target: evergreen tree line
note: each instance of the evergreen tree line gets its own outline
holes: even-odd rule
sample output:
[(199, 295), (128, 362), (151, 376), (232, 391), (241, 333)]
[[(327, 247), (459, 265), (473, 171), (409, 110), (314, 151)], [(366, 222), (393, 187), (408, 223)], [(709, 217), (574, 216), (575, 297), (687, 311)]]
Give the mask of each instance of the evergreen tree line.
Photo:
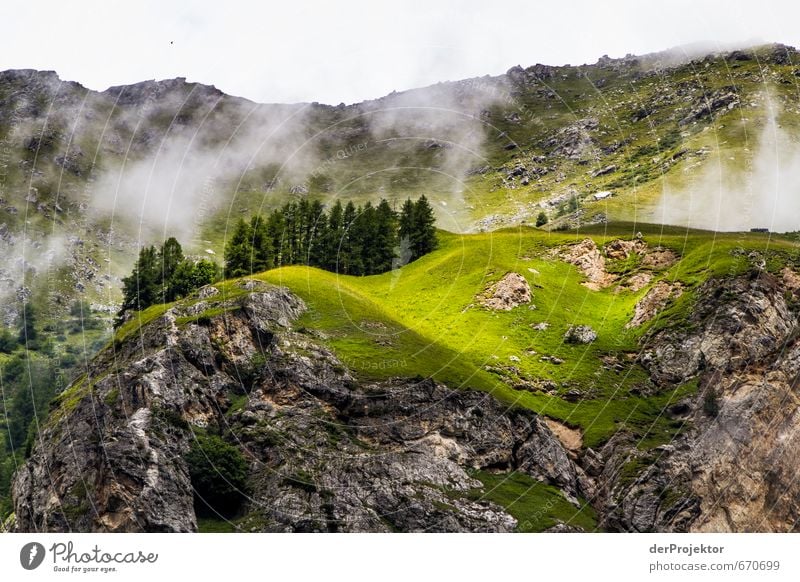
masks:
[(415, 201), (408, 199), (403, 203), (400, 212), (396, 212), (384, 198), (376, 207), (370, 202), (357, 207), (350, 201), (344, 207), (339, 200), (327, 211), (319, 201), (289, 202), (266, 217), (255, 215), (248, 221), (241, 219), (236, 226), (225, 248), (225, 277), (238, 277), (281, 266), (302, 264), (348, 275), (370, 275), (390, 271), (395, 265), (410, 262), (434, 250), (438, 245), (433, 208), (424, 195)]
[(169, 237), (160, 248), (152, 246), (142, 248), (131, 274), (123, 279), (123, 300), (116, 324), (121, 323), (123, 315), (130, 310), (142, 310), (152, 305), (171, 302), (187, 295), (194, 290), (220, 279), (219, 267), (215, 262), (204, 259), (196, 261), (184, 257), (181, 245), (174, 237)]

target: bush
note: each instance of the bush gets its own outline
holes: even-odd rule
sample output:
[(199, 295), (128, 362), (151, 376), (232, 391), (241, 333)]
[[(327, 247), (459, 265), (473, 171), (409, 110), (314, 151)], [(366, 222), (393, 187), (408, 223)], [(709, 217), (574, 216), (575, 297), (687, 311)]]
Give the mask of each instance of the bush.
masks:
[(0, 353), (4, 353), (9, 354), (13, 352), (17, 347), (18, 343), (16, 339), (12, 333), (8, 329), (4, 328), (0, 331)]
[(706, 414), (710, 417), (715, 417), (719, 414), (720, 408), (719, 400), (718, 395), (715, 389), (710, 388), (707, 392), (704, 398), (703, 409)]
[(194, 491), (196, 511), (200, 514), (218, 513), (227, 516), (235, 514), (243, 501), (248, 471), (247, 463), (239, 449), (229, 444), (216, 435), (197, 435), (186, 458)]
[(543, 211), (538, 214), (535, 225), (536, 224), (537, 228), (545, 225), (548, 223), (548, 219), (547, 214)]

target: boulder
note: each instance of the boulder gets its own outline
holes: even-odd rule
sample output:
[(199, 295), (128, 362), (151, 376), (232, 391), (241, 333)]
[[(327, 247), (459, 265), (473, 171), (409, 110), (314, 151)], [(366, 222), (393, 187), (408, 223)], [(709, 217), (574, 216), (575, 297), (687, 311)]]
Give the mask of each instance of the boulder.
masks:
[(572, 344), (589, 344), (593, 342), (597, 339), (597, 334), (589, 325), (579, 325), (575, 326), (570, 326), (564, 336), (564, 342)]
[(486, 308), (491, 310), (508, 311), (522, 304), (530, 304), (532, 297), (531, 289), (526, 279), (518, 273), (511, 272), (504, 275), (502, 279), (488, 286), (486, 290), (477, 298), (478, 302)]

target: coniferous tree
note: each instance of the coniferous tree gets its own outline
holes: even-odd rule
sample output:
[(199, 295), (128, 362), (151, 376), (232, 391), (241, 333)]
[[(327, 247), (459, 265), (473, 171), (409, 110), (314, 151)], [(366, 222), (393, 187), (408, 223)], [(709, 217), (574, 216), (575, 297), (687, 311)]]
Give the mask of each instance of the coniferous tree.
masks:
[(376, 228), (376, 210), (369, 201), (360, 209), (353, 230), (354, 239), (359, 252), (358, 260), (353, 262), (355, 267), (353, 274), (364, 275), (369, 275), (375, 273), (375, 252)]
[(297, 255), (297, 263), (302, 264), (308, 264), (310, 255), (310, 250), (312, 242), (314, 225), (312, 215), (312, 206), (307, 199), (302, 199), (298, 205), (298, 241), (299, 245)]
[(225, 277), (238, 277), (250, 274), (250, 265), (253, 252), (252, 240), (253, 238), (251, 225), (247, 223), (244, 219), (240, 219), (233, 233), (226, 246), (225, 253)]
[(438, 240), (435, 225), (435, 217), (433, 209), (426, 198), (423, 194), (417, 201), (414, 206), (413, 217), (414, 228), (411, 240), (415, 259), (420, 257), (434, 250), (438, 245)]
[(412, 249), (412, 257), (413, 255), (413, 247), (412, 240), (415, 235), (415, 205), (411, 199), (407, 199), (402, 206), (398, 223), (398, 237), (401, 241), (401, 245), (405, 244)]
[(310, 213), (310, 224), (308, 258), (309, 264), (316, 267), (325, 268), (326, 258), (326, 250), (328, 223), (328, 218), (325, 212), (324, 207), (319, 201), (314, 201), (311, 206)]
[(169, 279), (172, 273), (184, 259), (181, 245), (174, 237), (170, 237), (165, 241), (160, 250), (159, 257), (162, 270), (162, 275), (164, 279)]
[(9, 354), (13, 352), (18, 346), (18, 339), (6, 328), (2, 328), (0, 331), (0, 353), (4, 353)]
[[(119, 318), (128, 310), (140, 310), (154, 304), (161, 299), (163, 292), (163, 283), (162, 272), (155, 247), (144, 247), (140, 250), (139, 257), (134, 266), (131, 275), (122, 279), (123, 287), (123, 301), (119, 314)], [(122, 323), (118, 317), (117, 324)]]
[(354, 274), (353, 261), (360, 262), (355, 258), (360, 256), (360, 247), (353, 238), (353, 231), (357, 215), (357, 210), (351, 200), (345, 207), (343, 214), (343, 235), (341, 239), (337, 269), (341, 274)]
[[(195, 289), (213, 282), (219, 279), (219, 268), (214, 262), (204, 259), (194, 262), (184, 257), (181, 246), (175, 238), (169, 237), (157, 251), (154, 246), (143, 247), (130, 275), (123, 279), (123, 301), (114, 326), (120, 325), (126, 312), (134, 310), (142, 310), (154, 304), (171, 302), (186, 296)], [(227, 247), (233, 268), (241, 268), (241, 263), (246, 266), (248, 258), (244, 255), (236, 257), (238, 252), (242, 251), (243, 246), (235, 244), (234, 236)], [(89, 308), (79, 303), (73, 309), (73, 315), (82, 316), (82, 325), (89, 325), (92, 321), (89, 314)], [(238, 235), (246, 240), (247, 231), (241, 232), (237, 229)]]
[(333, 271), (337, 271), (337, 263), (340, 250), (340, 246), (345, 232), (344, 227), (344, 211), (341, 203), (338, 199), (330, 211), (328, 222), (328, 226), (324, 240), (324, 261), (323, 268)]
[(379, 273), (385, 272), (391, 270), (393, 261), (396, 256), (395, 248), (397, 247), (398, 234), (397, 233), (397, 218), (396, 214), (392, 209), (387, 200), (383, 199), (376, 209), (375, 215), (374, 272)]
[(184, 257), (181, 245), (174, 237), (170, 237), (165, 241), (160, 250), (158, 256), (161, 286), (159, 301), (163, 303), (174, 301), (177, 297), (183, 295), (178, 293), (174, 286), (171, 282), (177, 271), (184, 261)]
[(255, 215), (251, 218), (250, 231), (253, 240), (251, 245), (252, 251), (249, 268), (251, 273), (261, 272), (272, 268), (273, 264), (273, 254), (271, 238), (268, 230), (266, 221), (260, 216)]
[(274, 266), (281, 266), (285, 264), (287, 255), (288, 257), (285, 215), (281, 210), (275, 210), (271, 213), (267, 223), (267, 230), (271, 241), (272, 255), (272, 262)]
[(298, 215), (299, 209), (296, 203), (292, 202), (284, 205), (282, 212), (284, 219), (285, 240), (282, 255), (282, 264), (289, 265), (296, 264), (296, 254), (300, 244), (299, 242), (300, 236)]
[(548, 222), (548, 218), (547, 214), (543, 211), (541, 211), (538, 215), (536, 219), (535, 226), (540, 227), (546, 225)]
[(7, 428), (7, 434), (10, 440), (10, 445), (16, 450), (22, 449), (26, 439), (28, 427), (34, 416), (34, 411), (33, 390), (23, 385), (15, 394), (9, 410), (9, 418)]
[(35, 309), (30, 301), (26, 301), (23, 306), (20, 316), (20, 328), (18, 336), (18, 342), (24, 346), (29, 347), (36, 342), (37, 337)]
[[(228, 276), (240, 276), (282, 265), (305, 264), (350, 275), (370, 275), (391, 270), (400, 248), (404, 263), (428, 253), (437, 246), (434, 211), (423, 195), (416, 201), (406, 200), (399, 215), (384, 198), (376, 207), (369, 201), (362, 207), (356, 207), (351, 200), (344, 208), (338, 200), (327, 214), (320, 201), (288, 202), (280, 209), (272, 212), (267, 220), (258, 215), (251, 217), (249, 224), (241, 220), (227, 245), (225, 259)], [(189, 271), (181, 274), (184, 279)]]

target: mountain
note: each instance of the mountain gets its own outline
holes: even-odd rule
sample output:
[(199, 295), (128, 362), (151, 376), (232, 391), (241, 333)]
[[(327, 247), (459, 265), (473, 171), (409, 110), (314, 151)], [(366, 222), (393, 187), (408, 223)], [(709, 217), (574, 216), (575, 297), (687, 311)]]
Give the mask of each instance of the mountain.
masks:
[[(2, 191), (0, 195), (1, 282), (4, 297), (24, 296), (37, 290), (62, 311), (76, 293), (107, 309), (118, 299), (119, 276), (130, 267), (132, 252), (143, 242), (160, 242), (166, 233), (177, 236), (197, 254), (220, 253), (228, 225), (240, 215), (274, 207), (291, 197), (364, 201), (383, 196), (395, 201), (424, 192), (437, 202), (441, 227), (454, 232), (473, 232), (533, 221), (542, 210), (549, 216), (548, 229), (624, 219), (727, 231), (769, 226), (778, 231), (796, 231), (794, 180), (775, 181), (775, 166), (792, 177), (799, 158), (792, 130), (798, 125), (796, 49), (779, 44), (681, 59), (680, 51), (619, 59), (601, 58), (595, 65), (514, 67), (505, 74), (439, 84), (353, 105), (259, 105), (183, 79), (151, 81), (96, 92), (58, 78), (54, 72), (8, 71), (0, 74), (0, 138), (4, 146)], [(34, 284), (35, 272), (51, 271), (50, 284)], [(16, 310), (7, 308), (3, 319), (13, 323)]]
[[(14, 531), (595, 531), (794, 531), (798, 517), (793, 469), (797, 455), (794, 420), (800, 254), (795, 237), (796, 203), (797, 52), (789, 46), (770, 45), (709, 55), (668, 52), (580, 65), (513, 67), (506, 74), (435, 85), (353, 105), (260, 105), (184, 79), (146, 82), (97, 92), (41, 71), (7, 71), (0, 74), (0, 301), (5, 329), (0, 329), (0, 367), (4, 382), (0, 444), (0, 518)], [(234, 222), (297, 198), (400, 201), (422, 192), (437, 206), (441, 245), (435, 252), (383, 275), (351, 278), (297, 265), (215, 284), (177, 303), (150, 307), (111, 331), (110, 320), (119, 303), (120, 277), (128, 273), (140, 246), (178, 236), (191, 256), (219, 258)], [(748, 232), (757, 226), (787, 233)]]
[(800, 250), (793, 241), (760, 234), (687, 233), (655, 227), (631, 236), (627, 229), (587, 236), (530, 229), (445, 237), (439, 249), (397, 271), (370, 277), (347, 277), (298, 265), (206, 287), (176, 304), (153, 306), (123, 325), (78, 380), (57, 397), (13, 483), (15, 519), (6, 526), (21, 531), (619, 531), (794, 531), (799, 517), (794, 469), (797, 460), (796, 393)]

